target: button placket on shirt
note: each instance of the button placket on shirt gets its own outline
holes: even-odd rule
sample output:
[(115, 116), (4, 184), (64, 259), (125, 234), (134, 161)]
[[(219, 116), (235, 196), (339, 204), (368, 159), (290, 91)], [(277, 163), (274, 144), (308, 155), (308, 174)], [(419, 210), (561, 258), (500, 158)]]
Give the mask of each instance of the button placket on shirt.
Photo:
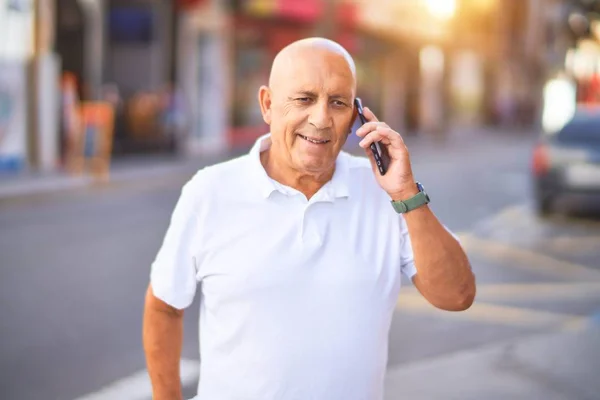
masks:
[(319, 231), (317, 221), (315, 221), (314, 213), (315, 209), (314, 205), (318, 203), (313, 203), (311, 204), (307, 204), (304, 209), (302, 221), (302, 231), (301, 235), (302, 243), (306, 245), (318, 246), (322, 244), (322, 240), (321, 235)]
[(317, 212), (317, 208), (327, 205), (324, 203), (329, 203), (333, 201), (333, 197), (329, 185), (327, 185), (320, 190), (305, 204), (302, 223), (302, 232), (301, 234), (302, 242), (306, 244), (320, 246), (323, 241), (323, 233), (320, 228), (321, 228), (320, 222), (324, 222), (318, 220)]
[(310, 230), (310, 226), (307, 227), (306, 213), (311, 204), (302, 193), (286, 186), (280, 185), (278, 188), (279, 195), (281, 196), (280, 201), (285, 202), (285, 206), (289, 209), (290, 217), (293, 218), (299, 218), (300, 222), (300, 228), (298, 234), (299, 241), (304, 244), (307, 233), (307, 229)]

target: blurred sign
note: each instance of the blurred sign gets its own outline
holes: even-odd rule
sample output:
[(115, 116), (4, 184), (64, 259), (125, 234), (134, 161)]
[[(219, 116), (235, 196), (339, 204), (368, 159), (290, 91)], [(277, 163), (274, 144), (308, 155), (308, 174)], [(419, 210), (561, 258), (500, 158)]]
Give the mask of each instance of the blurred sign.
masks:
[(7, 4), (6, 5), (9, 10), (17, 12), (27, 12), (31, 10), (32, 4), (32, 0), (7, 0)]
[(30, 56), (33, 50), (33, 42), (32, 38), (33, 30), (33, 13), (30, 5), (30, 1), (17, 2), (6, 0), (0, 0), (0, 59), (14, 59), (25, 60)]
[(155, 40), (155, 33), (156, 28), (155, 23), (156, 17), (153, 11), (150, 7), (134, 7), (129, 6), (125, 7), (112, 7), (107, 14), (108, 26), (109, 26), (108, 33), (111, 43), (116, 44), (121, 44), (125, 43), (134, 44), (147, 44)]
[(16, 62), (0, 62), (0, 171), (15, 171), (24, 167), (26, 158), (26, 68), (24, 63)]
[(343, 2), (338, 5), (338, 11), (337, 13), (338, 21), (341, 25), (350, 26), (355, 26), (358, 16), (358, 5), (353, 2)]
[(277, 0), (277, 15), (300, 21), (307, 22), (311, 22), (317, 20), (323, 14), (323, 0), (305, 0), (301, 1), (291, 0)]
[(182, 9), (193, 9), (200, 6), (200, 5), (206, 1), (207, 0), (177, 0), (177, 6)]
[(282, 17), (303, 22), (313, 22), (321, 16), (323, 9), (323, 0), (305, 0), (301, 1), (293, 0), (246, 0), (243, 5), (243, 9), (247, 14), (258, 17)]
[(83, 170), (89, 170), (94, 177), (103, 180), (107, 180), (109, 175), (114, 129), (114, 110), (112, 104), (105, 102), (84, 102), (81, 108), (82, 129), (80, 135), (75, 151), (78, 153), (72, 157), (78, 161), (74, 164), (75, 172), (83, 172)]
[(276, 0), (247, 0), (243, 5), (243, 9), (246, 13), (250, 15), (259, 17), (270, 16), (276, 15), (277, 5)]

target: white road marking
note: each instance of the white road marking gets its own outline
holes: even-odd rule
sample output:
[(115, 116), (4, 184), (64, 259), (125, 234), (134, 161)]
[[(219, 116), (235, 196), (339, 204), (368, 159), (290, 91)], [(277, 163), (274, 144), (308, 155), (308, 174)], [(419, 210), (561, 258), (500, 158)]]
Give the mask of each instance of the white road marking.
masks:
[[(487, 237), (490, 233), (494, 236), (506, 236), (511, 237), (515, 234), (519, 235), (521, 240), (525, 240), (530, 239), (538, 241), (545, 241), (553, 239), (554, 233), (566, 227), (571, 231), (571, 237), (575, 231), (581, 236), (596, 235), (589, 231), (600, 228), (600, 222), (595, 220), (587, 219), (576, 216), (560, 214), (554, 214), (545, 218), (537, 217), (532, 210), (532, 206), (528, 203), (518, 203), (513, 205), (506, 207), (497, 212), (479, 220), (473, 226), (470, 233), (477, 234), (482, 233)], [(553, 233), (547, 236), (548, 231)]]
[(498, 260), (504, 265), (528, 270), (550, 275), (559, 276), (564, 278), (579, 279), (585, 281), (596, 281), (600, 280), (600, 271), (590, 267), (558, 259), (550, 256), (526, 249), (517, 247), (494, 240), (481, 239), (471, 235), (459, 235), (461, 243), (468, 253), (472, 254), (476, 253), (488, 258)]
[[(574, 300), (592, 300), (600, 298), (600, 282), (575, 282), (545, 283), (535, 282), (533, 283), (486, 283), (477, 285), (477, 303), (482, 300), (487, 302), (500, 300), (503, 301), (542, 301), (557, 300), (563, 301)], [(419, 296), (420, 294), (415, 287), (406, 287), (402, 289), (400, 296)]]
[(579, 236), (575, 237), (570, 236), (564, 237), (557, 237), (541, 244), (545, 249), (556, 252), (574, 254), (584, 252), (592, 252), (597, 250), (600, 245), (600, 235), (591, 235), (582, 237)]
[(546, 301), (551, 300), (555, 301), (600, 299), (600, 283), (584, 282), (579, 283), (529, 283), (507, 284), (489, 284), (479, 285), (477, 289), (477, 298), (488, 301), (493, 300), (507, 300), (512, 301), (527, 300), (531, 301), (542, 300)]
[(437, 317), (459, 321), (463, 320), (503, 325), (529, 327), (535, 328), (543, 326), (557, 330), (572, 330), (587, 326), (590, 320), (590, 317), (577, 315), (552, 312), (522, 307), (499, 305), (481, 302), (475, 302), (468, 310), (458, 313), (451, 313), (439, 310), (432, 306), (419, 293), (405, 293), (399, 296), (396, 307), (398, 310), (406, 312), (415, 312), (419, 314), (429, 314)]
[[(152, 398), (152, 392), (149, 378), (146, 368), (127, 377), (123, 378), (108, 385), (96, 392), (90, 393), (74, 400), (147, 400)], [(180, 365), (180, 372), (182, 385), (186, 386), (192, 384), (198, 379), (199, 369), (199, 360), (182, 359)]]

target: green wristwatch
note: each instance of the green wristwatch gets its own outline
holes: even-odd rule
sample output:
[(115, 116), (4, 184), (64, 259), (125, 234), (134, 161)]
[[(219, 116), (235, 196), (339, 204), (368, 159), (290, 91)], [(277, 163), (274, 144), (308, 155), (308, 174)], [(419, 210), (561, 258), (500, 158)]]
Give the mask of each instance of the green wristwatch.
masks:
[(430, 202), (430, 199), (427, 193), (426, 193), (422, 184), (416, 181), (416, 185), (419, 191), (419, 193), (412, 197), (406, 200), (402, 201), (391, 201), (393, 207), (397, 213), (405, 213), (415, 209)]

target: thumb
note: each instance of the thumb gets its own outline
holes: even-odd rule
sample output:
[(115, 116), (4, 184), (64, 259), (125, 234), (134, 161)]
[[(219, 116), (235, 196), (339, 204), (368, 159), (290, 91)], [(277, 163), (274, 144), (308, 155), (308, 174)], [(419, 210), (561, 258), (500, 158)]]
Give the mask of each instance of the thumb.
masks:
[(366, 119), (370, 122), (376, 122), (380, 121), (378, 119), (370, 109), (371, 108), (365, 107), (364, 107), (363, 111)]

